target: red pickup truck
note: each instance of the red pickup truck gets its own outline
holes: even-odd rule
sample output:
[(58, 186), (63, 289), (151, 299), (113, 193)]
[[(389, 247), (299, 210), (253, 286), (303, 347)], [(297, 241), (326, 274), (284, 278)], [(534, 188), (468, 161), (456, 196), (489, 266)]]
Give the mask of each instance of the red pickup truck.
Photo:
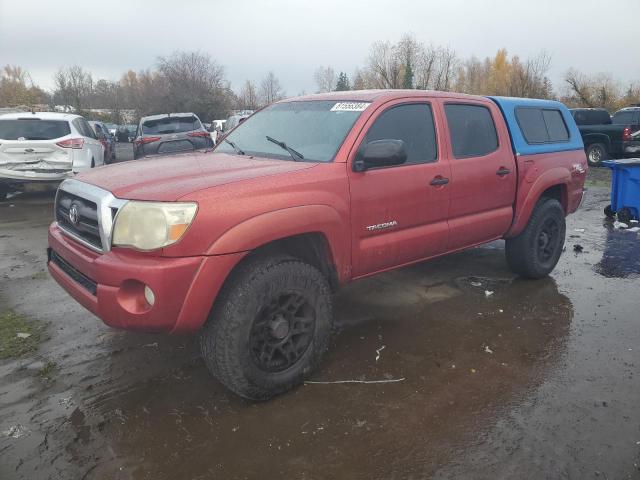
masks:
[(196, 152), (99, 168), (61, 183), (55, 199), (55, 220), (49, 228), (48, 268), (52, 276), (79, 302), (113, 328), (161, 332), (200, 332), (202, 352), (207, 366), (229, 389), (249, 399), (265, 399), (298, 385), (321, 362), (332, 328), (332, 290), (350, 281), (498, 239), (506, 239), (506, 260), (514, 272), (528, 278), (544, 277), (555, 267), (564, 246), (565, 216), (575, 211), (582, 200), (587, 163), (580, 134), (566, 106), (554, 101), (470, 96), (441, 92), (393, 90), (340, 92), (289, 99), (261, 109), (229, 133), (212, 152)]

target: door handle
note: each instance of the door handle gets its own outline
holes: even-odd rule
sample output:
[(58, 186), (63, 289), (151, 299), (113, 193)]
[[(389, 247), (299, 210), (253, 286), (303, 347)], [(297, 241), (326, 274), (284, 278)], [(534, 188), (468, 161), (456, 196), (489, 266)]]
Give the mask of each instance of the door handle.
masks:
[(441, 176), (435, 176), (430, 183), (430, 185), (435, 186), (441, 186), (445, 185), (449, 183), (449, 179)]
[(511, 170), (507, 168), (503, 167), (500, 167), (495, 174), (502, 177), (511, 173)]

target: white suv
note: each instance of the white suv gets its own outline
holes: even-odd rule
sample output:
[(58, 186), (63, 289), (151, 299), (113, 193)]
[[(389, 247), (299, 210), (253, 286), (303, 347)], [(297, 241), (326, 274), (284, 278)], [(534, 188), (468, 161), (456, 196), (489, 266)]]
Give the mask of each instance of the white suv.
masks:
[(75, 173), (86, 170), (95, 166), (104, 164), (104, 148), (85, 119), (78, 115), (58, 113), (13, 113), (0, 115), (0, 199), (10, 190), (21, 188), (27, 183), (60, 181)]

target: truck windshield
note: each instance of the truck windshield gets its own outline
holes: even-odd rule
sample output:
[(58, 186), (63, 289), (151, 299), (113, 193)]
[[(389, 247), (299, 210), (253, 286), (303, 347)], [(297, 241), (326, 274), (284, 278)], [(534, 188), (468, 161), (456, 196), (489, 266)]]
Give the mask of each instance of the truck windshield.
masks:
[(216, 152), (235, 153), (240, 151), (245, 154), (287, 160), (293, 160), (292, 156), (280, 146), (266, 137), (276, 139), (303, 155), (304, 161), (325, 162), (332, 161), (345, 138), (356, 120), (369, 103), (357, 102), (313, 101), (303, 101), (301, 102), (288, 102), (271, 105), (247, 119), (224, 139), (230, 142), (221, 142), (216, 148)]

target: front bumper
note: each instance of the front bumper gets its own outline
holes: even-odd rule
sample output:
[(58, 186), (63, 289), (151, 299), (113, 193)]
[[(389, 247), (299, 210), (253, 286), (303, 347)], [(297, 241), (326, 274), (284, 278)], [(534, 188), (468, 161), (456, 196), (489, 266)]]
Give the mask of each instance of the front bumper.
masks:
[[(152, 256), (127, 249), (117, 249), (101, 254), (92, 251), (66, 236), (54, 222), (49, 229), (48, 269), (55, 280), (77, 301), (111, 327), (138, 331), (179, 333), (198, 331), (207, 319), (216, 296), (229, 273), (245, 253), (214, 256), (204, 256), (173, 258)], [(154, 305), (149, 305), (144, 297), (144, 285), (149, 286), (155, 295)]]

